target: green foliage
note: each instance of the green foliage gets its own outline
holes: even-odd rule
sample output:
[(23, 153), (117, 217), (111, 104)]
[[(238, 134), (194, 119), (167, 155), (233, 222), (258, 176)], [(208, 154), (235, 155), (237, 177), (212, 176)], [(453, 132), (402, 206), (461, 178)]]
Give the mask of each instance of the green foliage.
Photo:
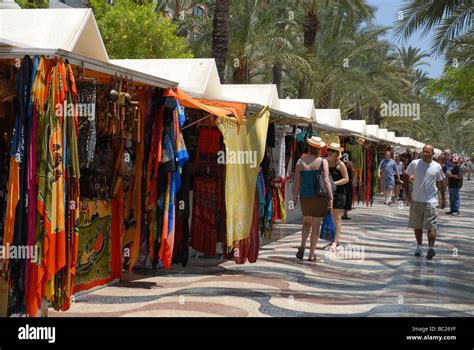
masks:
[(45, 8), (49, 8), (49, 0), (16, 0), (16, 2), (22, 9), (26, 9)]
[(116, 59), (127, 58), (131, 59), (136, 58), (146, 59), (147, 58), (189, 58), (193, 56), (184, 39), (176, 34), (177, 27), (170, 20), (155, 12), (154, 7), (151, 3), (146, 3), (141, 5), (129, 0), (119, 0), (115, 2), (113, 6), (106, 5), (105, 2), (98, 0), (92, 0), (90, 4), (93, 9), (97, 19), (98, 25), (108, 53), (110, 58)]
[(459, 67), (450, 67), (446, 69), (444, 75), (440, 79), (432, 81), (429, 88), (429, 92), (434, 96), (441, 97), (452, 103), (461, 104), (470, 102), (473, 98), (474, 94), (474, 65), (469, 66)]

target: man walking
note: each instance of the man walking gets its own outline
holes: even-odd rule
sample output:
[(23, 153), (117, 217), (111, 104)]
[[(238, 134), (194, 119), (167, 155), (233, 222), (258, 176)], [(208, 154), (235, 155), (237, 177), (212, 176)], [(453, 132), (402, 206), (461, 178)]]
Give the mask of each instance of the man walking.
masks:
[(399, 154), (395, 154), (395, 161), (399, 175), (398, 180), (396, 178), (395, 181), (395, 201), (399, 201), (400, 203), (403, 199), (402, 194), (402, 189), (403, 181), (400, 180), (401, 177), (404, 172), (404, 165), (402, 161), (401, 163), (401, 159)]
[(400, 175), (397, 168), (395, 161), (391, 157), (391, 152), (387, 150), (385, 153), (385, 159), (381, 161), (378, 171), (378, 176), (381, 180), (381, 184), (382, 190), (385, 195), (385, 204), (390, 205), (392, 200), (392, 193), (394, 189), (396, 180), (397, 178), (400, 183)]
[(463, 172), (459, 163), (459, 158), (455, 156), (452, 160), (453, 166), (451, 170), (447, 172), (448, 180), (449, 193), (450, 205), (450, 211), (445, 214), (452, 215), (459, 215), (460, 205), (460, 199), (459, 192), (463, 184)]
[(422, 241), (423, 228), (428, 230), (428, 241), (429, 247), (426, 258), (430, 261), (436, 254), (434, 248), (436, 238), (437, 220), (436, 212), (437, 198), (437, 187), (441, 193), (441, 207), (444, 208), (446, 204), (445, 189), (443, 181), (445, 177), (441, 167), (437, 162), (433, 161), (434, 149), (432, 145), (425, 145), (423, 149), (422, 158), (412, 161), (405, 172), (409, 177), (409, 181), (413, 182), (412, 201), (410, 208), (409, 227), (414, 229), (417, 245), (415, 256), (423, 256)]

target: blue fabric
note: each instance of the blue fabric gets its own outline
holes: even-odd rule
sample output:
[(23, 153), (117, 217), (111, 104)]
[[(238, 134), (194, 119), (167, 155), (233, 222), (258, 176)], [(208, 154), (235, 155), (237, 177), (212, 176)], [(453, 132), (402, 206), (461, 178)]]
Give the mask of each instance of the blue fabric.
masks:
[(321, 170), (310, 170), (306, 171), (304, 170), (300, 172), (300, 197), (303, 198), (312, 197), (316, 196), (315, 189), (315, 183), (316, 175), (321, 172), (319, 171)]
[(265, 207), (264, 182), (262, 170), (260, 170), (257, 181), (257, 188), (259, 203), (259, 217), (263, 219)]
[(389, 160), (383, 159), (379, 166), (382, 174), (382, 177), (388, 177), (393, 178), (395, 174), (397, 174), (398, 173), (397, 166), (395, 161), (391, 159)]
[(457, 188), (450, 188), (449, 190), (450, 202), (450, 206), (451, 212), (454, 212), (459, 213), (460, 207), (460, 202), (459, 189)]
[(324, 218), (323, 219), (321, 226), (320, 238), (333, 242), (335, 240), (336, 228), (330, 210), (328, 210)]
[(178, 101), (176, 101), (177, 105), (176, 110), (177, 108), (179, 120), (179, 125), (181, 129), (184, 124), (186, 119), (186, 117), (184, 111), (184, 110), (180, 105)]

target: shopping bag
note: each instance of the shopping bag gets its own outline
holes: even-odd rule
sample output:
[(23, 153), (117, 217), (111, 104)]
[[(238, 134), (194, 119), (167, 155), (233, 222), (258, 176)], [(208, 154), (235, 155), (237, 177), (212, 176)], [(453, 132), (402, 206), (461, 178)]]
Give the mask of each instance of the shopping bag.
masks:
[(328, 210), (323, 220), (321, 225), (320, 238), (333, 242), (335, 238), (336, 229), (330, 210)]

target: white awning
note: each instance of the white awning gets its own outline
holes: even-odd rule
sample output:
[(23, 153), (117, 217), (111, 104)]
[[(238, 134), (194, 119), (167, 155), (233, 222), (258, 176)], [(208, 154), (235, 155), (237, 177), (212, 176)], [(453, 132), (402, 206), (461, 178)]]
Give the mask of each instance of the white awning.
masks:
[(308, 119), (313, 122), (315, 122), (316, 118), (314, 104), (314, 100), (310, 99), (280, 99), (279, 102), (280, 106), (279, 110), (289, 114), (294, 115), (298, 117)]
[(414, 145), (414, 140), (408, 137), (397, 137), (395, 138), (398, 143), (406, 147), (408, 147), (412, 149), (416, 148), (415, 143)]
[(367, 136), (366, 125), (366, 124), (365, 120), (343, 120), (342, 119), (341, 124), (342, 129), (345, 129), (354, 132), (363, 136)]
[(383, 140), (387, 140), (388, 129), (379, 128), (378, 134), (378, 138)]
[(386, 136), (387, 141), (392, 142), (396, 142), (395, 136), (395, 132), (393, 132), (389, 131), (388, 133), (387, 131), (387, 138)]
[(316, 123), (321, 125), (331, 127), (329, 128), (340, 129), (341, 127), (341, 114), (340, 109), (315, 109), (315, 110)]
[(379, 127), (378, 125), (374, 125), (368, 124), (370, 125), (366, 125), (366, 129), (367, 133), (368, 136), (372, 136), (378, 138)]
[(22, 48), (55, 49), (60, 49), (75, 53), (101, 61), (105, 62), (109, 61), (105, 47), (92, 11), (92, 9), (24, 9), (14, 10), (10, 9), (8, 10), (0, 10), (0, 45)]
[(221, 85), (216, 65), (215, 60), (211, 58), (203, 59), (130, 59), (110, 60), (114, 64), (155, 76), (179, 82), (179, 88), (192, 97), (214, 100), (223, 100)]
[(280, 110), (280, 107), (278, 93), (276, 85), (270, 84), (222, 84), (221, 86), (224, 99), (225, 100), (233, 102), (238, 102), (262, 105), (263, 106), (268, 106), (273, 109)]

